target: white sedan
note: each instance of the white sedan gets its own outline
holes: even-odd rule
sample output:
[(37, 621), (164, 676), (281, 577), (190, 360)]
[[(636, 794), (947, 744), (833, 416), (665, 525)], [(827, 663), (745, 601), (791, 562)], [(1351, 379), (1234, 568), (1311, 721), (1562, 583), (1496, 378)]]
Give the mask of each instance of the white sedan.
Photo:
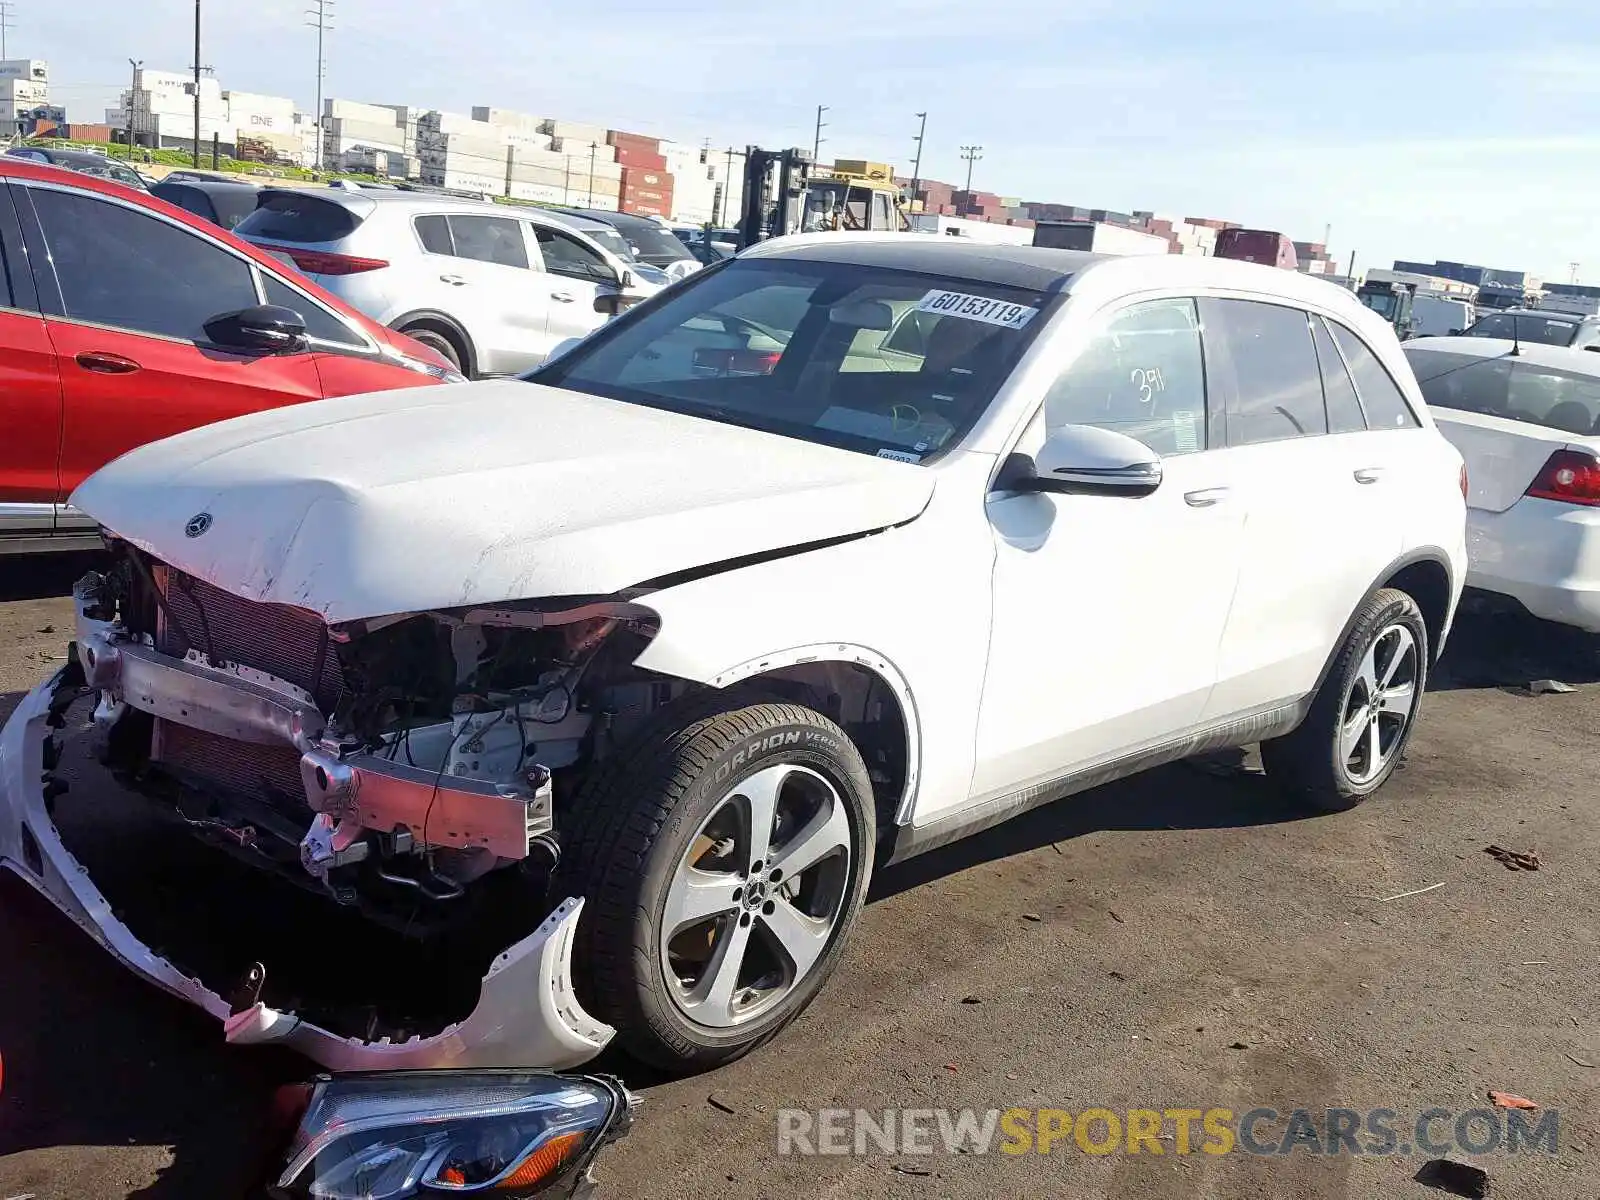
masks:
[(1508, 599), (1538, 617), (1600, 633), (1600, 353), (1535, 343), (1462, 336), (1409, 341), (1404, 348), (1441, 431), (1459, 448), (1467, 463), (1470, 483), (1468, 520), (1469, 586)]

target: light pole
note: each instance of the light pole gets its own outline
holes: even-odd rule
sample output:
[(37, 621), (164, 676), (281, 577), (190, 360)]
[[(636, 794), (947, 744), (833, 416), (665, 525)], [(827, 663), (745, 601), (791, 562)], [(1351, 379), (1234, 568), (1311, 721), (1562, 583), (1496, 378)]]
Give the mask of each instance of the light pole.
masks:
[(917, 145), (911, 185), (912, 200), (914, 204), (920, 181), (920, 165), (923, 149), (927, 116), (926, 111), (914, 114), (920, 119), (919, 133), (913, 139)]
[[(596, 207), (594, 200), (595, 179), (597, 152), (598, 143), (592, 140), (591, 144), (590, 165), (587, 207), (592, 208)], [(620, 193), (619, 195), (619, 209), (620, 207)]]
[(130, 84), (127, 130), (128, 157), (131, 162), (134, 155), (134, 146), (136, 142), (135, 121), (139, 75), (143, 61), (130, 58), (128, 60), (133, 72)]
[(965, 191), (970, 195), (974, 162), (982, 158), (983, 145), (965, 145), (960, 148), (961, 156), (967, 163), (967, 170)]
[(823, 114), (830, 109), (827, 105), (818, 105), (817, 110), (812, 161), (815, 163), (819, 160), (820, 146), (824, 140), (821, 133), (826, 124), (823, 119)]

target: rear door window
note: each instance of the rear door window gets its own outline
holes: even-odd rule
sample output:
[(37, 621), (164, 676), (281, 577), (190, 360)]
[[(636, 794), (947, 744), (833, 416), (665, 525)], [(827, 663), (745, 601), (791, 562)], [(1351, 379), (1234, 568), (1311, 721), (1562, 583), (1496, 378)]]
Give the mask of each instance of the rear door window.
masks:
[(521, 222), (513, 218), (449, 215), (448, 222), (456, 257), (519, 268), (528, 268), (529, 262)]
[(1419, 352), (1408, 355), (1429, 405), (1526, 422), (1580, 436), (1590, 436), (1600, 432), (1600, 378), (1558, 368), (1500, 357), (1486, 359), (1446, 353)]
[(258, 303), (251, 264), (191, 231), (117, 203), (74, 193), (32, 187), (29, 192), (47, 243), (67, 318), (128, 330), (199, 342), (208, 340), (203, 326), (214, 317), (242, 310)]
[(1231, 445), (1249, 445), (1328, 433), (1321, 373), (1312, 337), (1308, 312), (1287, 306), (1230, 299), (1209, 299), (1201, 301), (1208, 355), (1213, 347), (1223, 352), (1232, 377), (1227, 404), (1227, 438)]
[(1369, 427), (1375, 430), (1419, 427), (1420, 423), (1396, 383), (1376, 356), (1356, 334), (1337, 322), (1329, 322), (1333, 334), (1354, 381), (1367, 417)]
[(441, 214), (415, 217), (413, 225), (424, 250), (430, 253), (449, 256), (454, 254), (454, 247), (447, 218)]
[(1366, 429), (1366, 421), (1353, 383), (1341, 356), (1322, 317), (1313, 316), (1311, 320), (1317, 355), (1322, 377), (1329, 432), (1338, 433), (1361, 431)]

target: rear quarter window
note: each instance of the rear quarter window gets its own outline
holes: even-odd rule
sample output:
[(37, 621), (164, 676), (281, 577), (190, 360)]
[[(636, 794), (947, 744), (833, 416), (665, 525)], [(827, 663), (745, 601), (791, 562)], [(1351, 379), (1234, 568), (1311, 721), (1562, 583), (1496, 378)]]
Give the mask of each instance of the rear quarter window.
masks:
[(1420, 422), (1411, 409), (1399, 387), (1376, 356), (1357, 335), (1336, 321), (1329, 321), (1329, 325), (1360, 396), (1369, 428), (1376, 430), (1420, 427)]
[(262, 197), (256, 209), (237, 226), (236, 231), (241, 235), (282, 242), (303, 243), (320, 243), (337, 241), (349, 236), (361, 223), (361, 219), (342, 205), (311, 194), (274, 193)]

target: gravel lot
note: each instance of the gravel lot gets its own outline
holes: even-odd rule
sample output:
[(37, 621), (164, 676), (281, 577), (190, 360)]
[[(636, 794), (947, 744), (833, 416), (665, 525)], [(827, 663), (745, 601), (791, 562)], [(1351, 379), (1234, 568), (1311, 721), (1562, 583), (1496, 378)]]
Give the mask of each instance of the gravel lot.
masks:
[[(1484, 1108), (1488, 1089), (1510, 1090), (1559, 1111), (1560, 1153), (1481, 1156), (1499, 1196), (1566, 1200), (1600, 1191), (1600, 962), (1593, 754), (1600, 735), (1600, 653), (1545, 626), (1466, 619), (1429, 697), (1407, 767), (1378, 800), (1351, 814), (1310, 818), (1291, 810), (1249, 763), (1178, 764), (1028, 815), (978, 838), (881, 875), (840, 971), (809, 1013), (766, 1050), (711, 1075), (660, 1085), (623, 1065), (648, 1094), (633, 1134), (600, 1162), (601, 1197), (1110, 1197), (1134, 1199), (1441, 1196), (1411, 1179), (1426, 1157), (1086, 1156), (1070, 1146), (1047, 1156), (778, 1157), (777, 1109), (921, 1107), (1202, 1108), (1391, 1107), (1408, 1120), (1426, 1108)], [(225, 1048), (214, 1025), (121, 972), (54, 911), (14, 884), (0, 886), (0, 1199), (238, 1196), (260, 1160), (259, 1116), (272, 1085), (312, 1070), (288, 1055)], [(64, 592), (85, 563), (0, 562), (0, 716), (60, 659), (70, 619)], [(1539, 872), (1510, 871), (1483, 851), (1490, 843), (1542, 856)], [(1530, 696), (1519, 684), (1547, 675), (1581, 685), (1575, 694)]]

